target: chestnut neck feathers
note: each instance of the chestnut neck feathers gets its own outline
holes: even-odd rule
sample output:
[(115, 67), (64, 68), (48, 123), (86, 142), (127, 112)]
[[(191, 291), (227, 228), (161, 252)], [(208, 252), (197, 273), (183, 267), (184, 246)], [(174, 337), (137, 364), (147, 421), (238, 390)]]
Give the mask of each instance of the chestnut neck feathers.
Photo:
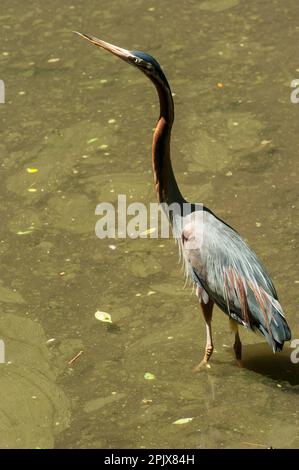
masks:
[(172, 125), (174, 120), (174, 106), (171, 91), (166, 79), (163, 81), (151, 78), (157, 90), (160, 104), (160, 115), (153, 135), (152, 152), (152, 163), (156, 190), (159, 202), (170, 204), (174, 202), (183, 203), (185, 201), (179, 189), (173, 172), (170, 155), (170, 141)]

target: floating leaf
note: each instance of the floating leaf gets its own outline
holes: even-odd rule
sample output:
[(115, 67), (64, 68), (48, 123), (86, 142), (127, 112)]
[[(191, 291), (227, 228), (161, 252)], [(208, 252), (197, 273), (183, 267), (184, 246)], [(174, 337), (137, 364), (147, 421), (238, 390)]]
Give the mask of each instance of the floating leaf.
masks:
[(27, 235), (32, 233), (32, 230), (27, 230), (25, 231), (19, 231), (18, 230), (17, 235)]
[(150, 290), (149, 292), (148, 290), (147, 296), (148, 296), (152, 295), (156, 293), (155, 291)]
[(156, 230), (156, 228), (150, 228), (140, 233), (140, 236), (146, 236), (155, 232)]
[(91, 144), (99, 140), (97, 139), (99, 138), (92, 138), (86, 142), (88, 143), (86, 144)]
[(35, 188), (28, 188), (28, 192), (33, 192), (31, 193), (36, 192), (37, 192), (37, 189)]
[(173, 424), (179, 425), (186, 424), (192, 421), (193, 419), (193, 417), (188, 417), (190, 418), (182, 418), (177, 420), (172, 423)]
[(47, 343), (45, 344), (50, 344), (56, 341), (56, 339), (55, 338), (51, 338), (45, 342)]
[(154, 380), (156, 378), (155, 375), (149, 372), (148, 372), (144, 374), (144, 379), (149, 380)]
[(29, 174), (32, 174), (38, 172), (38, 169), (36, 168), (28, 168), (26, 169)]
[(95, 318), (100, 321), (105, 322), (112, 323), (112, 319), (110, 314), (106, 312), (100, 311), (96, 311), (95, 314)]

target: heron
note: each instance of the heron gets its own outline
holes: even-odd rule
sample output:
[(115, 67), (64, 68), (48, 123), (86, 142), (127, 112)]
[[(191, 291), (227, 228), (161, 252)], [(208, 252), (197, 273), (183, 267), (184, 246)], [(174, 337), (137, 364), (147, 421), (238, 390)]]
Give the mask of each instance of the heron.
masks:
[[(205, 324), (206, 330), (206, 343), (203, 358), (194, 369), (199, 370), (203, 367), (210, 367), (209, 361), (213, 353), (212, 320), (213, 308), (215, 304), (228, 316), (230, 327), (234, 334), (234, 342), (233, 347), (237, 363), (241, 366), (242, 346), (239, 331), (239, 325), (263, 335), (274, 353), (282, 350), (284, 342), (291, 339), (291, 333), (273, 283), (261, 261), (236, 230), (222, 220), (203, 204), (201, 208), (201, 219), (194, 216), (199, 212), (197, 204), (192, 204), (189, 218), (179, 231), (179, 245), (188, 275), (193, 281)], [(124, 49), (87, 34), (75, 32), (91, 43), (111, 53), (141, 71), (155, 86), (159, 98), (160, 112), (153, 136), (152, 147), (152, 165), (156, 193), (159, 203), (169, 205), (176, 203), (181, 207), (188, 202), (182, 195), (175, 177), (171, 161), (170, 146), (171, 133), (174, 120), (174, 104), (170, 85), (160, 65), (155, 58), (144, 52)], [(197, 224), (201, 224), (201, 243), (195, 243), (198, 231)], [(176, 217), (169, 218), (175, 230), (177, 228), (175, 223)]]

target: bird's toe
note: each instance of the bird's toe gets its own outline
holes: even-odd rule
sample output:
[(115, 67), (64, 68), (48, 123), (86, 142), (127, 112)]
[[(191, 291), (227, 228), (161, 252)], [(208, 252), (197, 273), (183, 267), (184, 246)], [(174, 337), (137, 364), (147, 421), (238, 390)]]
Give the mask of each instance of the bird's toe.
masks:
[(198, 372), (205, 369), (210, 369), (211, 367), (209, 363), (204, 358), (200, 363), (193, 367), (193, 372)]

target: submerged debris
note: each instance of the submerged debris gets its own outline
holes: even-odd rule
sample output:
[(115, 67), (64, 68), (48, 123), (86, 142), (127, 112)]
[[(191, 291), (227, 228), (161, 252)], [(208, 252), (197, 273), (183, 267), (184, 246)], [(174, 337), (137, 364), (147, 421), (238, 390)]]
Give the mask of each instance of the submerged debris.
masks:
[(146, 405), (149, 405), (153, 403), (153, 400), (151, 399), (144, 399), (146, 398), (142, 399), (142, 403)]
[(68, 363), (68, 365), (72, 365), (83, 353), (83, 350), (79, 351)]

